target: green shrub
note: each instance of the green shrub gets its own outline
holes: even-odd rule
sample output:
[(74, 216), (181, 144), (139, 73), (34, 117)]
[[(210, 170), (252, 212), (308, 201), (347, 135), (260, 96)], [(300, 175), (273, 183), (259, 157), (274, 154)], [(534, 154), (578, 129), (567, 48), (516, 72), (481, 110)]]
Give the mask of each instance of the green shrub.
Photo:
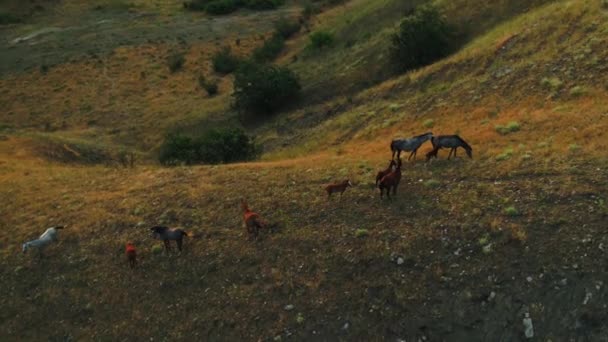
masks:
[(163, 249), (160, 245), (154, 245), (151, 249), (153, 255), (157, 255), (162, 253)]
[(231, 13), (237, 10), (239, 4), (237, 0), (215, 0), (206, 4), (204, 8), (207, 13), (214, 15), (223, 15)]
[(520, 130), (520, 124), (516, 121), (512, 121), (507, 124), (506, 129), (510, 132), (515, 132)]
[(178, 71), (181, 70), (185, 62), (185, 58), (183, 53), (174, 53), (167, 58), (167, 62), (170, 72), (173, 73)]
[(504, 213), (508, 216), (518, 216), (519, 214), (518, 210), (514, 207), (512, 206), (510, 206), (504, 209)]
[(207, 92), (209, 96), (212, 96), (218, 93), (218, 81), (215, 79), (211, 80), (207, 80), (204, 76), (200, 75), (198, 81), (199, 85)]
[(414, 13), (408, 16), (401, 22), (398, 32), (392, 36), (392, 45), (390, 51), (393, 62), (399, 71), (407, 71), (419, 67), (427, 65), (446, 56), (450, 50), (450, 29), (438, 10), (432, 6), (423, 6), (416, 9)]
[(318, 12), (318, 9), (312, 2), (308, 1), (304, 4), (301, 16), (304, 21), (308, 21), (312, 16), (313, 15)]
[(432, 119), (428, 119), (423, 122), (423, 126), (426, 128), (432, 128), (434, 125), (434, 120)]
[(243, 6), (249, 9), (260, 10), (267, 10), (274, 9), (284, 4), (285, 0), (243, 0)]
[(228, 74), (236, 70), (241, 62), (237, 56), (233, 55), (229, 46), (227, 46), (212, 56), (212, 63), (214, 71), (223, 74)]
[(546, 77), (541, 80), (541, 85), (546, 88), (550, 90), (555, 91), (559, 90), (563, 85), (563, 83), (559, 78), (555, 77), (547, 78)]
[(423, 184), (427, 187), (438, 187), (441, 183), (438, 181), (434, 179), (429, 179)]
[(23, 20), (22, 19), (10, 13), (4, 12), (0, 12), (0, 25), (6, 25), (10, 24), (19, 23)]
[(182, 134), (169, 134), (160, 149), (159, 160), (162, 165), (174, 165), (183, 163), (188, 165), (198, 163), (214, 164), (250, 160), (258, 156), (258, 151), (253, 139), (246, 135), (242, 129), (236, 128), (228, 128), (224, 129), (213, 129), (194, 139)]
[(366, 229), (357, 229), (355, 232), (355, 237), (360, 238), (365, 237), (369, 235), (369, 231)]
[(513, 149), (511, 148), (507, 148), (500, 154), (495, 157), (496, 161), (502, 161), (507, 160), (511, 158), (513, 154)]
[(258, 64), (254, 62), (248, 62), (242, 64), (235, 73), (234, 88), (235, 107), (239, 110), (258, 114), (263, 113), (269, 114), (274, 112), (297, 97), (301, 88), (299, 81), (296, 75), (286, 67), (280, 67)]
[(572, 97), (578, 97), (583, 95), (586, 94), (587, 91), (585, 87), (579, 86), (575, 86), (571, 88), (569, 92)]
[(253, 59), (258, 62), (268, 62), (273, 60), (280, 54), (284, 47), (285, 41), (282, 35), (275, 33), (270, 39), (266, 40), (262, 46), (254, 50), (253, 55)]
[(275, 24), (275, 32), (279, 35), (286, 39), (290, 38), (292, 36), (300, 30), (300, 24), (298, 21), (286, 19), (287, 18), (280, 18)]
[(310, 47), (317, 50), (321, 49), (327, 46), (331, 46), (332, 45), (334, 40), (334, 36), (329, 32), (325, 31), (318, 31), (309, 35), (310, 43)]

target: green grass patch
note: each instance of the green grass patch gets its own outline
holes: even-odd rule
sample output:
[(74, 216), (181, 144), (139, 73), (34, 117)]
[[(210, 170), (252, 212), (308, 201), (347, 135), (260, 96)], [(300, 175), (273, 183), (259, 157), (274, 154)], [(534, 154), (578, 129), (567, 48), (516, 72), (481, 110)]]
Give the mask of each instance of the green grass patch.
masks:
[(511, 148), (507, 148), (500, 154), (495, 157), (495, 160), (498, 161), (503, 161), (507, 160), (511, 158), (513, 154), (513, 149)]
[(568, 145), (568, 149), (569, 151), (575, 153), (573, 152), (578, 152), (581, 148), (581, 146), (575, 143)]
[(357, 229), (355, 232), (355, 237), (360, 238), (366, 237), (369, 236), (369, 231), (366, 229)]
[(515, 217), (513, 216), (517, 216), (520, 214), (518, 210), (513, 206), (509, 206), (504, 209), (504, 214), (508, 216)]
[(541, 85), (545, 88), (554, 91), (558, 91), (563, 85), (563, 83), (559, 78), (555, 77), (550, 77), (548, 78), (546, 77), (541, 80)]
[(586, 94), (587, 92), (586, 88), (581, 86), (574, 86), (576, 87), (572, 87), (569, 92), (570, 96), (575, 97), (579, 97)]
[(438, 187), (441, 183), (438, 181), (434, 179), (430, 179), (426, 181), (425, 180), (424, 184), (426, 187), (435, 188), (433, 187)]
[(506, 126), (500, 125), (496, 125), (495, 128), (496, 132), (497, 132), (502, 135), (506, 135), (510, 133), (519, 131), (520, 129), (520, 124), (516, 121), (510, 121)]
[(154, 245), (153, 247), (152, 245), (151, 251), (153, 255), (158, 255), (162, 254), (163, 250), (163, 248), (159, 245)]
[(423, 126), (426, 128), (432, 128), (434, 125), (434, 120), (432, 119), (428, 119), (423, 122)]
[(333, 45), (334, 41), (334, 35), (327, 31), (317, 31), (309, 34), (309, 48), (313, 50), (320, 50), (326, 47)]

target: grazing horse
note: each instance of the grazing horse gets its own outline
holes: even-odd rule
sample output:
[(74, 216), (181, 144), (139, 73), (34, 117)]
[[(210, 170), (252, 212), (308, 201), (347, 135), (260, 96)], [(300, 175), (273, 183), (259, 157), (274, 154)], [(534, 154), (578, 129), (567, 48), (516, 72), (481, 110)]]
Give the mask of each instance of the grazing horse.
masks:
[(330, 198), (333, 192), (339, 192), (340, 194), (340, 199), (347, 187), (352, 187), (352, 183), (347, 179), (342, 182), (338, 183), (330, 184), (325, 187), (325, 189), (328, 195), (328, 201)]
[(136, 249), (133, 243), (131, 242), (127, 242), (125, 250), (128, 262), (130, 267), (133, 268), (136, 266), (136, 261), (137, 257), (136, 253)]
[(393, 171), (393, 167), (396, 166), (396, 163), (394, 159), (391, 159), (389, 165), (387, 169), (379, 171), (378, 172), (376, 177), (376, 181), (375, 185), (377, 186), (379, 181), (386, 175)]
[(392, 158), (395, 159), (395, 153), (397, 153), (397, 157), (399, 160), (401, 151), (411, 151), (408, 161), (410, 160), (413, 155), (415, 160), (416, 158), (417, 149), (425, 142), (433, 137), (433, 135), (431, 132), (427, 132), (427, 133), (407, 139), (396, 139), (392, 141), (390, 146), (392, 153)]
[(258, 214), (250, 210), (245, 200), (241, 200), (241, 207), (243, 211), (243, 215), (244, 221), (250, 240), (253, 238), (257, 239), (259, 231), (259, 229), (267, 227), (267, 224), (261, 218)]
[(390, 193), (391, 187), (393, 190), (393, 195), (396, 195), (398, 185), (399, 185), (402, 174), (401, 169), (402, 164), (401, 159), (398, 159), (397, 167), (391, 172), (385, 176), (381, 179), (378, 186), (381, 191), (381, 200), (383, 197), (383, 193), (385, 188), (387, 191), (387, 196), (390, 200)]
[(433, 150), (427, 154), (427, 160), (434, 156), (437, 157), (437, 153), (439, 149), (444, 148), (451, 148), (450, 152), (448, 156), (448, 160), (451, 158), (452, 152), (455, 158), (456, 156), (456, 151), (458, 147), (462, 147), (465, 151), (469, 158), (472, 158), (472, 148), (462, 138), (457, 135), (445, 135), (441, 136), (438, 136), (431, 139), (433, 146)]
[(183, 236), (192, 236), (184, 230), (177, 228), (171, 228), (164, 226), (155, 226), (149, 229), (153, 232), (152, 237), (157, 238), (163, 241), (165, 248), (166, 252), (170, 252), (170, 241), (175, 240), (177, 244), (178, 249), (181, 253), (182, 249)]
[(58, 230), (63, 229), (65, 226), (54, 226), (56, 227), (51, 227), (45, 230), (45, 231), (38, 239), (26, 242), (22, 246), (22, 250), (25, 254), (29, 248), (35, 247), (38, 251), (39, 258), (43, 249), (50, 244), (58, 240)]

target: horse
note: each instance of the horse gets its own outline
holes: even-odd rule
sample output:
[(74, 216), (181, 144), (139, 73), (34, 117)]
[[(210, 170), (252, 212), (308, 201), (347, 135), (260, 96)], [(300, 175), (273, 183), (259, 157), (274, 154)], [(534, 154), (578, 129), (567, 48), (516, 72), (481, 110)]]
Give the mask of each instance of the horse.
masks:
[(393, 190), (393, 195), (396, 195), (398, 185), (399, 185), (402, 174), (401, 169), (402, 164), (401, 159), (398, 159), (397, 166), (395, 170), (384, 176), (380, 181), (378, 186), (381, 191), (381, 200), (383, 197), (384, 189), (388, 190), (387, 191), (387, 196), (390, 200), (390, 193), (391, 187)]
[(181, 253), (182, 249), (183, 236), (192, 236), (187, 232), (178, 228), (171, 228), (164, 226), (155, 226), (150, 228), (153, 233), (153, 238), (157, 238), (163, 241), (167, 254), (170, 250), (170, 241), (175, 240), (177, 244), (178, 249)]
[(267, 223), (262, 220), (260, 216), (256, 213), (250, 210), (244, 198), (241, 202), (241, 207), (243, 211), (243, 217), (250, 241), (252, 238), (257, 239), (259, 233), (259, 229), (267, 228)]
[(417, 149), (425, 142), (433, 137), (432, 132), (428, 132), (408, 139), (396, 139), (392, 141), (390, 146), (392, 153), (392, 158), (395, 159), (395, 154), (397, 151), (397, 157), (399, 160), (401, 151), (411, 151), (408, 161), (410, 160), (413, 155), (415, 160), (416, 158)]
[(379, 171), (378, 172), (376, 176), (376, 181), (375, 185), (377, 186), (379, 181), (386, 175), (393, 171), (393, 167), (396, 166), (396, 163), (394, 159), (391, 159), (389, 163), (389, 165), (387, 169)]
[(337, 192), (341, 193), (340, 194), (340, 199), (347, 187), (352, 187), (352, 183), (347, 179), (342, 182), (338, 183), (330, 184), (325, 187), (325, 189), (328, 195), (328, 201), (330, 198), (332, 193)]
[(458, 147), (462, 147), (465, 151), (468, 157), (472, 159), (472, 149), (469, 144), (457, 135), (444, 135), (440, 136), (432, 137), (431, 142), (433, 146), (433, 150), (427, 154), (427, 161), (432, 157), (437, 157), (437, 153), (439, 149), (444, 148), (451, 148), (450, 152), (448, 156), (448, 160), (451, 158), (452, 152), (455, 158), (456, 156), (456, 151)]
[(26, 254), (27, 250), (33, 247), (37, 248), (39, 257), (43, 249), (50, 244), (54, 242), (58, 241), (58, 230), (63, 229), (65, 226), (55, 226), (47, 229), (45, 231), (38, 239), (26, 242), (22, 246), (22, 252)]
[(132, 242), (128, 242), (125, 247), (125, 251), (129, 265), (133, 269), (136, 265), (136, 260), (137, 258), (136, 249), (133, 243)]

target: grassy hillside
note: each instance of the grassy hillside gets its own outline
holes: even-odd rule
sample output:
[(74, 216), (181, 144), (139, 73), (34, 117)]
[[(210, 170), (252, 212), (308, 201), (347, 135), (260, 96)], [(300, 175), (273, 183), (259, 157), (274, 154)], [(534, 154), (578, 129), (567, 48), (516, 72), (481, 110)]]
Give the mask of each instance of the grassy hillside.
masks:
[[(352, 1), (319, 14), (312, 28), (335, 28), (336, 35), (370, 36), (348, 50), (338, 45), (317, 56), (305, 56), (306, 34), (294, 39), (279, 60), (302, 73), (305, 94), (314, 95), (316, 86), (337, 79), (334, 96), (304, 99), (300, 106), (259, 125), (253, 132), (265, 148), (264, 161), (230, 165), (162, 168), (146, 160), (167, 130), (180, 125), (191, 130), (233, 119), (229, 109), (230, 76), (222, 78), (219, 97), (208, 98), (196, 84), (198, 73), (210, 73), (208, 55), (227, 43), (243, 55), (258, 44), (272, 24), (255, 14), (196, 19), (172, 6), (146, 10), (171, 23), (192, 29), (193, 36), (181, 44), (171, 31), (160, 41), (105, 45), (97, 57), (60, 60), (46, 71), (11, 68), (0, 77), (0, 253), (0, 292), (0, 336), (7, 340), (343, 340), (524, 341), (522, 318), (529, 312), (538, 340), (602, 341), (607, 336), (606, 283), (607, 156), (605, 150), (608, 99), (606, 7), (599, 1), (563, 1), (545, 2), (501, 1), (483, 8), (467, 1), (437, 2), (459, 27), (471, 24), (464, 47), (439, 63), (386, 80), (357, 93), (345, 82), (376, 73), (367, 59), (350, 69), (361, 56), (381, 56), (369, 51), (398, 21), (396, 2)], [(375, 173), (388, 165), (390, 139), (431, 130), (436, 134), (461, 134), (473, 147), (473, 159), (445, 160), (446, 150), (436, 162), (406, 162), (397, 198), (381, 201), (374, 186)], [(160, 253), (147, 228), (157, 223), (183, 227), (193, 233), (181, 255)], [(41, 259), (21, 254), (20, 245), (56, 223), (69, 225)], [(278, 229), (273, 233), (263, 231), (258, 242), (248, 242), (239, 205), (241, 197)], [(327, 201), (322, 185), (347, 178), (355, 183), (342, 197)], [(186, 52), (185, 70), (171, 75), (164, 60), (176, 46)], [(121, 168), (108, 160), (123, 149), (139, 153), (136, 168)], [(122, 248), (131, 239), (139, 247), (140, 265), (130, 271)], [(21, 25), (0, 30), (3, 37), (22, 36), (31, 30)], [(50, 46), (62, 36), (54, 33), (35, 41)], [(71, 2), (73, 13), (91, 13), (81, 2)], [(34, 66), (41, 53), (22, 57)], [(218, 28), (218, 39), (207, 37), (209, 27)], [(374, 18), (376, 12), (394, 18), (385, 22)], [(110, 27), (129, 33), (120, 22)], [(38, 50), (21, 45), (10, 49)], [(239, 34), (244, 22), (250, 30)], [(430, 148), (424, 144), (418, 158)]]

